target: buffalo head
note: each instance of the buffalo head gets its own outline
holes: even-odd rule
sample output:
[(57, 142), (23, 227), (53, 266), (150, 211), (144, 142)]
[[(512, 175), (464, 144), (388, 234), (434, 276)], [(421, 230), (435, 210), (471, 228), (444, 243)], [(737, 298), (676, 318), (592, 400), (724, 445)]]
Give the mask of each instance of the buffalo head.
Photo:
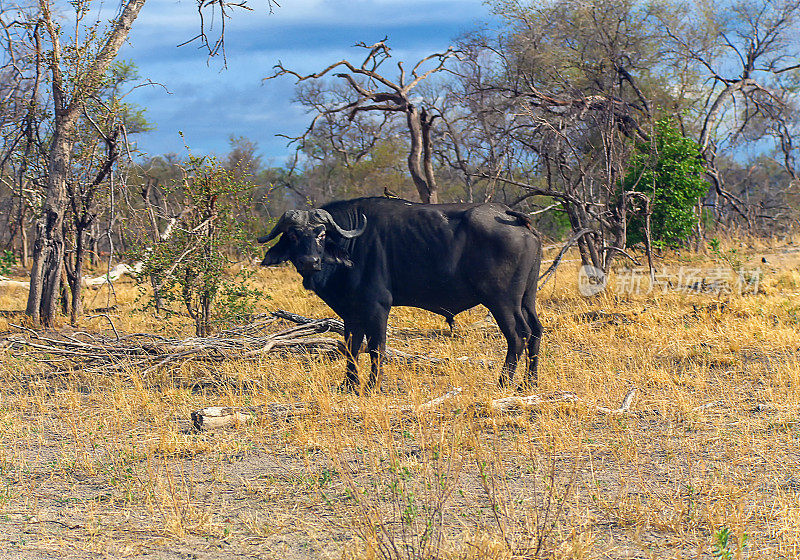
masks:
[(265, 243), (281, 235), (278, 242), (268, 250), (261, 266), (269, 266), (290, 260), (301, 275), (311, 274), (321, 270), (323, 262), (352, 266), (348, 253), (336, 242), (342, 238), (353, 238), (362, 234), (366, 226), (366, 216), (363, 224), (360, 228), (346, 230), (339, 226), (327, 210), (314, 209), (310, 210), (290, 210), (284, 213), (268, 235), (258, 238), (258, 243)]

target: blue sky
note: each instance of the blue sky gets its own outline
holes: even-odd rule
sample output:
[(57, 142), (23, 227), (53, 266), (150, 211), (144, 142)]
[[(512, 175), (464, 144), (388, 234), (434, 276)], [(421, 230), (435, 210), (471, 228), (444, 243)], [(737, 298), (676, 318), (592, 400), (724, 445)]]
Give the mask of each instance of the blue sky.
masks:
[(300, 107), (292, 104), (294, 80), (288, 77), (262, 82), (279, 60), (288, 68), (311, 74), (344, 57), (356, 61), (364, 52), (352, 46), (357, 42), (373, 43), (387, 37), (394, 58), (412, 63), (423, 56), (448, 48), (455, 37), (488, 19), (489, 8), (480, 0), (282, 0), (271, 15), (265, 0), (251, 0), (252, 12), (239, 10), (226, 24), (227, 68), (222, 68), (221, 60), (210, 60), (195, 44), (176, 46), (197, 34), (199, 26), (195, 0), (149, 0), (139, 16), (119, 57), (137, 64), (142, 79), (157, 82), (164, 86), (138, 87), (128, 96), (127, 100), (146, 108), (147, 119), (156, 125), (156, 130), (139, 136), (137, 142), (140, 149), (151, 155), (173, 152), (184, 153), (183, 142), (177, 132), (183, 131), (187, 143), (195, 154), (228, 152), (230, 135), (244, 136), (258, 142), (265, 163), (281, 165), (291, 150), (276, 134), (299, 135), (312, 118)]

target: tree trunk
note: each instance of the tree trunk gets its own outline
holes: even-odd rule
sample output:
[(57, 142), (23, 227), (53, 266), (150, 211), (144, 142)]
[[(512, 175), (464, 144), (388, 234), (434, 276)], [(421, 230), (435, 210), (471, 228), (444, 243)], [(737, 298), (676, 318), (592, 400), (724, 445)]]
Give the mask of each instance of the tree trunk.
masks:
[(71, 141), (69, 137), (75, 124), (76, 115), (57, 118), (48, 164), (47, 193), (44, 204), (43, 214), (36, 222), (36, 237), (33, 249), (33, 264), (26, 313), (32, 317), (33, 321), (47, 327), (52, 327), (57, 310), (61, 284), (61, 273), (64, 257), (63, 219), (67, 205), (66, 190), (67, 174), (69, 170)]
[(99, 223), (98, 221), (94, 221), (91, 226), (90, 231), (89, 247), (88, 248), (90, 265), (96, 268), (99, 264), (99, 240), (100, 234)]
[(20, 237), (19, 256), (19, 261), (23, 269), (27, 269), (30, 263), (28, 258), (29, 248), (28, 232), (27, 230), (26, 223), (27, 209), (24, 201), (23, 192), (25, 184), (25, 180), (21, 178), (19, 180), (20, 188), (18, 217), (18, 221), (17, 225)]
[(60, 296), (58, 300), (60, 304), (62, 314), (66, 316), (69, 312), (71, 304), (71, 292), (69, 278), (69, 273), (67, 269), (68, 262), (65, 257), (64, 264), (61, 271), (60, 278), (61, 276), (60, 287)]
[(428, 116), (427, 111), (423, 108), (421, 112), (421, 127), (422, 137), (423, 159), (423, 166), (429, 193), (429, 202), (434, 204), (438, 203), (438, 192), (435, 180), (432, 159), (432, 143), (430, 135), (433, 120)]
[(86, 248), (85, 241), (86, 236), (84, 227), (78, 226), (76, 234), (75, 261), (74, 270), (71, 279), (71, 285), (72, 299), (70, 311), (70, 324), (76, 325), (77, 319), (82, 313), (82, 279)]
[(702, 196), (698, 198), (698, 202), (695, 209), (697, 214), (697, 221), (695, 225), (695, 251), (698, 252), (703, 248), (705, 248), (703, 226), (703, 213), (702, 215), (703, 207), (703, 198)]
[[(605, 272), (605, 265), (596, 244), (595, 234), (582, 235), (578, 240), (578, 247), (581, 257), (582, 265), (589, 265)], [(574, 204), (567, 204), (564, 206), (574, 234), (589, 226), (589, 221), (587, 217), (580, 207)]]
[(28, 233), (26, 225), (23, 220), (20, 226), (20, 241), (21, 245), (20, 250), (20, 262), (23, 268), (27, 270), (30, 265), (29, 258), (29, 244)]
[(412, 105), (406, 112), (407, 120), (411, 142), (411, 146), (408, 161), (409, 171), (420, 196), (420, 200), (424, 203), (437, 203), (437, 197), (435, 186), (430, 184), (426, 178), (427, 174), (423, 164), (423, 154), (425, 143), (423, 132), (422, 118), (423, 116), (418, 108)]

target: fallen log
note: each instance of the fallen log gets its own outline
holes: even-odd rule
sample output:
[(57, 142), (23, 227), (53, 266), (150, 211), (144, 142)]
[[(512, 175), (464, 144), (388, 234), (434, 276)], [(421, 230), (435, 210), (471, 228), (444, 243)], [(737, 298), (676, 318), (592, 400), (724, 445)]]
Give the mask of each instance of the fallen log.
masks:
[(601, 406), (597, 408), (598, 413), (617, 415), (629, 413), (637, 392), (637, 389), (634, 387), (627, 393), (622, 402), (620, 407), (616, 409), (612, 409), (605, 407)]
[[(83, 286), (90, 287), (94, 287), (99, 286), (117, 281), (121, 276), (126, 274), (133, 276), (139, 273), (142, 269), (143, 265), (140, 261), (130, 266), (124, 263), (120, 263), (109, 269), (107, 273), (94, 278), (83, 278), (82, 281)], [(13, 280), (0, 275), (0, 287), (18, 287), (28, 289), (30, 284), (26, 281)]]
[(126, 274), (132, 276), (136, 275), (141, 272), (144, 266), (142, 262), (137, 262), (130, 266), (124, 263), (120, 263), (109, 269), (107, 273), (94, 278), (84, 278), (82, 281), (83, 285), (88, 286), (99, 286), (117, 281), (122, 275)]
[(299, 402), (290, 404), (276, 403), (271, 403), (261, 406), (240, 408), (213, 406), (191, 413), (191, 421), (196, 431), (221, 428), (233, 425), (251, 422), (258, 419), (276, 421), (318, 414), (319, 410), (318, 404), (311, 402)]
[[(294, 418), (318, 415), (321, 409), (316, 402), (298, 402), (296, 403), (269, 403), (261, 406), (236, 408), (232, 407), (215, 406), (207, 407), (191, 413), (190, 417), (196, 431), (224, 428), (256, 421), (267, 421), (290, 420)], [(389, 407), (389, 411), (394, 414), (421, 413), (431, 412), (441, 406), (446, 402), (461, 394), (462, 389), (458, 387), (441, 396), (426, 402), (418, 406), (409, 405)], [(360, 414), (360, 409), (356, 407), (346, 407), (332, 410), (332, 414), (340, 414), (348, 416)]]
[(321, 319), (314, 319), (280, 309), (271, 313), (271, 316), (299, 324), (306, 324), (317, 323), (326, 325), (330, 331), (344, 336), (344, 323), (340, 320), (331, 318)]
[(557, 393), (544, 397), (537, 395), (523, 396), (512, 396), (493, 400), (490, 404), (489, 409), (494, 413), (504, 414), (528, 409), (546, 403), (555, 403), (559, 402), (580, 404), (589, 408), (594, 408), (596, 412), (601, 414), (620, 415), (629, 413), (636, 394), (636, 388), (632, 388), (625, 396), (620, 407), (616, 409), (612, 409), (607, 407), (594, 405), (578, 398), (574, 393), (568, 392), (563, 392)]
[(719, 400), (707, 403), (697, 406), (692, 409), (692, 412), (698, 412), (706, 410), (717, 407), (720, 407), (725, 405), (724, 401)]
[(0, 287), (16, 287), (29, 289), (29, 282), (25, 281), (21, 281), (13, 280), (3, 276), (0, 276)]
[(461, 394), (463, 388), (457, 387), (445, 394), (423, 404), (416, 408), (412, 407), (403, 407), (406, 409), (413, 410), (419, 412), (428, 412), (438, 407), (445, 402)]

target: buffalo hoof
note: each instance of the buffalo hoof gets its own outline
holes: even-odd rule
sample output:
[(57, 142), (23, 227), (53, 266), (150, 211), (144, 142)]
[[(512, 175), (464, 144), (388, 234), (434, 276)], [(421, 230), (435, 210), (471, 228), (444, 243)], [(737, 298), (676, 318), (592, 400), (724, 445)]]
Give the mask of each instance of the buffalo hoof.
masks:
[(511, 380), (508, 375), (507, 376), (504, 372), (500, 377), (498, 381), (498, 385), (500, 389), (505, 389), (511, 384)]

